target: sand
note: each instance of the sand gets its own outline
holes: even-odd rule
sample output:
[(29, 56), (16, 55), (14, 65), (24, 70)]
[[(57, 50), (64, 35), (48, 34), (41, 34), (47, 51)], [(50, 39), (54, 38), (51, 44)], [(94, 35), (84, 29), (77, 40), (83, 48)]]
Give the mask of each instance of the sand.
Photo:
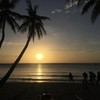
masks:
[(33, 83), (17, 82), (10, 82), (6, 83), (1, 89), (0, 87), (0, 100), (40, 100), (41, 95), (45, 92), (49, 92), (53, 97), (53, 100), (100, 100), (100, 85), (92, 85), (84, 86), (83, 84), (79, 83), (69, 84), (71, 83)]

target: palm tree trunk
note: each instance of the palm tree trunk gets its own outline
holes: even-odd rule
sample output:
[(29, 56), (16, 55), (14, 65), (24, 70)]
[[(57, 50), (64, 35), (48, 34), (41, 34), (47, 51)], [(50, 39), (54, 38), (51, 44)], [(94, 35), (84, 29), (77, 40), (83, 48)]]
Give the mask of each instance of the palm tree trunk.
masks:
[(4, 22), (2, 32), (2, 37), (0, 41), (0, 49), (2, 45), (5, 37), (5, 31), (4, 33), (5, 27), (5, 20)]
[(16, 66), (18, 64), (26, 50), (28, 46), (31, 39), (31, 34), (28, 38), (28, 39), (23, 49), (18, 57), (12, 65), (10, 69), (9, 70), (5, 75), (0, 81), (0, 87), (2, 87), (8, 79)]

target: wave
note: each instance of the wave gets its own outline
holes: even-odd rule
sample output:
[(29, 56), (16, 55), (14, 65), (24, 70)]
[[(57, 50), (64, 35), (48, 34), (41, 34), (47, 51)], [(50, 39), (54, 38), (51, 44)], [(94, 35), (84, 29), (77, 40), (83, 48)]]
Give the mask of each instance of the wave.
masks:
[[(59, 82), (68, 83), (70, 81), (67, 79), (68, 80), (64, 79), (40, 79), (26, 78), (9, 78), (8, 82), (51, 82), (49, 83), (55, 82)], [(76, 80), (74, 81), (76, 82), (82, 82), (82, 79), (78, 79)]]
[[(26, 76), (22, 77), (10, 77), (8, 81), (10, 81), (13, 82), (11, 81), (16, 82), (68, 82), (69, 80), (69, 79), (68, 75), (28, 75), (28, 78), (27, 76), (25, 77)], [(78, 82), (82, 80), (82, 77), (78, 75), (74, 75), (74, 79), (77, 83), (78, 80)], [(0, 79), (1, 81), (1, 77)]]

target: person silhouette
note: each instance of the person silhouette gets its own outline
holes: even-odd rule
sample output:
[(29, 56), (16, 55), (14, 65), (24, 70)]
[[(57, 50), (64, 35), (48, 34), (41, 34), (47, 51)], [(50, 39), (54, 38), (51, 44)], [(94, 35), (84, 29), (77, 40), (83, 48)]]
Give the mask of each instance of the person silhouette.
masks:
[(86, 84), (88, 83), (87, 78), (88, 80), (88, 76), (86, 72), (85, 72), (81, 75), (83, 75), (83, 82), (81, 83)]
[(96, 76), (94, 72), (89, 72), (90, 76), (89, 75), (90, 79), (89, 83), (91, 84), (94, 84), (95, 82), (95, 80)]
[(70, 83), (73, 83), (71, 82), (75, 83), (74, 82), (73, 76), (71, 72), (69, 72), (69, 75), (68, 75)]
[(100, 80), (100, 72), (97, 72), (97, 77), (96, 84), (98, 84)]

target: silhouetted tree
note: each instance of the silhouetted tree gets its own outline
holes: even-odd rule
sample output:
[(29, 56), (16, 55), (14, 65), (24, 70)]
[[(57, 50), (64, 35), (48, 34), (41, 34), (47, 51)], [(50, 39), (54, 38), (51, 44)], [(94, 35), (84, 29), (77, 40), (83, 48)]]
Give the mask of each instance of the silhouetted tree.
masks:
[(20, 26), (19, 31), (24, 32), (28, 30), (28, 38), (26, 43), (23, 49), (20, 54), (11, 67), (4, 77), (1, 79), (0, 83), (0, 87), (5, 83), (13, 71), (14, 69), (21, 59), (28, 46), (31, 39), (33, 38), (33, 43), (34, 41), (35, 36), (38, 36), (39, 40), (42, 36), (43, 38), (43, 35), (46, 35), (46, 31), (45, 31), (43, 22), (41, 22), (50, 18), (43, 16), (41, 16), (37, 15), (37, 6), (34, 7), (34, 9), (32, 8), (31, 1), (29, 0), (27, 0), (28, 7), (27, 12), (28, 10), (28, 15), (26, 16), (22, 16), (24, 17), (23, 24)]
[(21, 17), (20, 14), (17, 13), (12, 11), (11, 10), (15, 8), (15, 6), (18, 2), (20, 0), (0, 0), (0, 30), (2, 31), (1, 34), (2, 32), (2, 37), (0, 41), (0, 49), (5, 38), (5, 29), (6, 21), (15, 33), (16, 31), (16, 27), (18, 30), (19, 26), (15, 20), (15, 18), (20, 18)]
[(82, 14), (85, 14), (91, 7), (92, 9), (91, 20), (93, 24), (100, 13), (100, 0), (67, 0), (68, 2), (73, 3), (77, 2), (78, 7), (79, 6), (84, 4), (84, 6), (82, 10)]

